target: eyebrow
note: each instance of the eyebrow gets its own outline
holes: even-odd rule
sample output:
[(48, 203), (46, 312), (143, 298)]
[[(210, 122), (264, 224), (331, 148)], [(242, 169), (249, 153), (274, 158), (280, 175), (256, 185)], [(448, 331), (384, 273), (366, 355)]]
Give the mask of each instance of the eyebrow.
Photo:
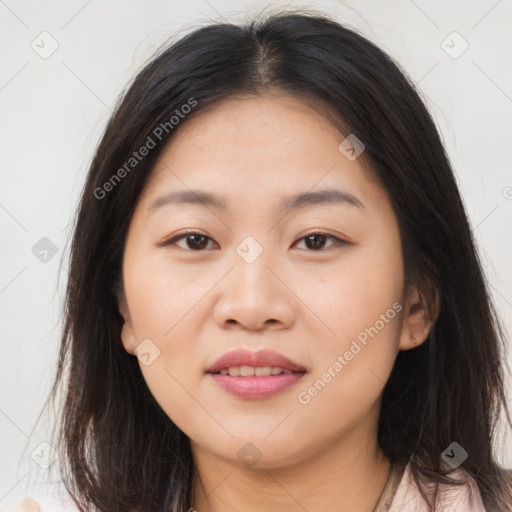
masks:
[[(294, 211), (314, 205), (327, 204), (338, 204), (352, 206), (356, 207), (364, 211), (365, 207), (357, 197), (350, 193), (334, 189), (325, 189), (317, 191), (309, 191), (286, 197), (280, 202), (280, 209), (282, 213), (286, 213), (290, 211)], [(164, 206), (171, 205), (182, 205), (186, 204), (203, 206), (222, 211), (228, 211), (227, 203), (225, 199), (210, 192), (199, 190), (184, 189), (165, 193), (152, 202), (148, 210), (148, 214), (152, 213), (156, 210)]]

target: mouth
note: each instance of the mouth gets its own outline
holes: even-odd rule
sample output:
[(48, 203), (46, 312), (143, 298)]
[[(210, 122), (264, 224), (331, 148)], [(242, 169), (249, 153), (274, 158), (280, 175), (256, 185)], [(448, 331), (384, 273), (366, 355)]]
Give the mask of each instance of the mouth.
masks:
[(266, 377), (291, 374), (296, 373), (306, 373), (306, 370), (297, 371), (277, 366), (251, 366), (246, 365), (242, 366), (234, 366), (223, 368), (217, 372), (207, 372), (216, 375), (228, 375), (232, 377)]
[(306, 368), (296, 363), (283, 355), (271, 350), (265, 350), (258, 352), (252, 352), (245, 350), (238, 350), (224, 355), (205, 372), (225, 391), (240, 398), (266, 398), (282, 391), (298, 382), (307, 372)]

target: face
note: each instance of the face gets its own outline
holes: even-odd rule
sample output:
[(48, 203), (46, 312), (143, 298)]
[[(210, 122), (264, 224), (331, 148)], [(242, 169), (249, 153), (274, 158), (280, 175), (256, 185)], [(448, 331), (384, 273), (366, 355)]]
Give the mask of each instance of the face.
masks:
[[(120, 311), (126, 322), (121, 335), (125, 349), (138, 357), (140, 368), (152, 394), (171, 420), (190, 437), (193, 448), (239, 464), (258, 459), (259, 467), (277, 467), (300, 462), (313, 454), (350, 438), (357, 443), (363, 436), (376, 435), (381, 393), (399, 350), (413, 348), (411, 333), (419, 345), (429, 333), (417, 306), (409, 312), (417, 296), (404, 293), (403, 266), (398, 223), (386, 193), (363, 169), (359, 159), (350, 159), (338, 148), (345, 137), (321, 116), (297, 98), (284, 97), (230, 98), (186, 121), (165, 148), (138, 203), (130, 225), (123, 260), (123, 295), (120, 299)], [(297, 364), (295, 371), (272, 375), (287, 365), (278, 359), (233, 359), (223, 363), (225, 370), (218, 374), (207, 372), (221, 356), (244, 349), (250, 356), (263, 350), (276, 352)], [(179, 203), (168, 195), (184, 191), (197, 200)], [(332, 195), (324, 194), (293, 202), (295, 195), (333, 191)], [(215, 196), (216, 201), (199, 200), (199, 190)]]

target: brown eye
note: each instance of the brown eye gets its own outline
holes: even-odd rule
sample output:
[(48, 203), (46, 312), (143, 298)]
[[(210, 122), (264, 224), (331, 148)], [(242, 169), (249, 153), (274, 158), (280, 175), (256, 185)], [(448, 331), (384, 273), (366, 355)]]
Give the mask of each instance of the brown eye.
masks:
[(186, 238), (186, 242), (188, 247), (193, 249), (196, 250), (200, 250), (206, 247), (207, 243), (208, 237), (201, 235), (197, 234), (193, 234), (191, 235), (187, 235)]
[(313, 233), (302, 238), (300, 240), (304, 240), (306, 247), (314, 252), (323, 250), (325, 243), (328, 239), (334, 240), (335, 243), (330, 246), (340, 244), (347, 243), (342, 240), (334, 236), (318, 232), (319, 233)]
[[(201, 251), (208, 245), (208, 241), (213, 240), (208, 237), (199, 233), (186, 233), (173, 238), (163, 243), (164, 246), (177, 245), (182, 248), (192, 250), (197, 252)], [(186, 244), (185, 246), (177, 244), (184, 239), (185, 239), (184, 243)]]

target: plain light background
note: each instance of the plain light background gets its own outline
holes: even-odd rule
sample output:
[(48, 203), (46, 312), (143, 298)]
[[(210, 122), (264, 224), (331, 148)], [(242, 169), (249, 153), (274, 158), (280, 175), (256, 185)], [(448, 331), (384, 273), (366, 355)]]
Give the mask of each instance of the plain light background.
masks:
[[(0, 219), (2, 237), (0, 275), (1, 340), (0, 403), (0, 511), (13, 510), (24, 496), (38, 497), (45, 510), (52, 510), (49, 486), (32, 483), (48, 475), (36, 460), (51, 462), (52, 452), (46, 441), (45, 425), (30, 435), (50, 387), (55, 368), (61, 325), (61, 304), (66, 277), (66, 239), (92, 153), (122, 89), (158, 47), (179, 30), (184, 33), (214, 20), (240, 21), (263, 8), (313, 8), (357, 29), (395, 58), (419, 87), (444, 139), (465, 202), (494, 299), (510, 339), (512, 331), (512, 127), (512, 76), (510, 56), (512, 52), (512, 4), (511, 0), (449, 1), (402, 0), (378, 1), (265, 2), (222, 0), (153, 1), (87, 0), (36, 2), (0, 0), (0, 38), (1, 48), (0, 101), (2, 112), (0, 127), (1, 160)], [(511, 433), (503, 431), (502, 464), (512, 468)], [(60, 285), (56, 282), (61, 260), (64, 264)]]

